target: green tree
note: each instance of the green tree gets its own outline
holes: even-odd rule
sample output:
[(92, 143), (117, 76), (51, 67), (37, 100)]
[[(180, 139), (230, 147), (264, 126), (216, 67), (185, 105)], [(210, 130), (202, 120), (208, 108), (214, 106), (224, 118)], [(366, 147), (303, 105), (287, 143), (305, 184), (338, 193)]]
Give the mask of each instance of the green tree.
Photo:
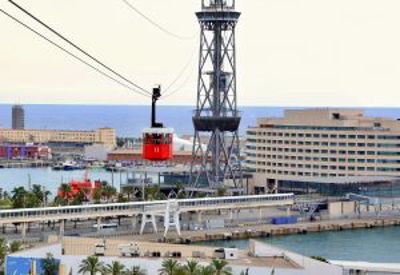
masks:
[(42, 186), (35, 184), (32, 187), (32, 191), (31, 191), (41, 202), (44, 206), (47, 201), (48, 196), (52, 193), (49, 191), (44, 190), (44, 188)]
[(117, 261), (112, 261), (112, 263), (111, 264), (107, 264), (104, 269), (104, 273), (107, 275), (120, 275), (124, 274), (125, 266), (121, 263)]
[(126, 185), (128, 186), (124, 186), (122, 189), (122, 193), (121, 191), (122, 194), (126, 194), (129, 202), (130, 199), (132, 194), (133, 196), (135, 192), (135, 190), (134, 186), (130, 185)]
[(63, 183), (59, 188), (59, 192), (60, 192), (62, 196), (61, 199), (65, 201), (64, 202), (65, 204), (69, 204), (69, 195), (72, 191), (71, 186), (69, 184)]
[(224, 187), (219, 187), (217, 190), (217, 195), (218, 197), (225, 196), (227, 192), (227, 189)]
[(27, 208), (36, 208), (41, 206), (41, 202), (40, 200), (34, 193), (30, 192), (25, 195), (25, 203), (24, 207)]
[(100, 203), (101, 200), (102, 190), (101, 188), (95, 188), (93, 194), (93, 196), (92, 197), (95, 203)]
[(24, 187), (16, 187), (12, 190), (11, 194), (12, 193), (13, 208), (24, 208), (25, 206), (25, 202), (26, 196), (28, 192), (26, 191)]
[(18, 251), (22, 250), (22, 243), (19, 241), (15, 241), (17, 240), (13, 241), (9, 244), (9, 251), (10, 253), (14, 253)]
[(169, 259), (165, 259), (162, 263), (162, 267), (163, 268), (159, 269), (159, 275), (175, 275), (174, 273), (179, 267), (180, 266), (177, 260)]
[(79, 266), (79, 270), (78, 271), (80, 274), (84, 274), (88, 273), (91, 275), (95, 275), (98, 273), (102, 273), (104, 270), (104, 263), (100, 261), (99, 262), (99, 258), (95, 256), (90, 256), (83, 260)]
[(187, 275), (198, 275), (199, 271), (199, 265), (197, 261), (193, 260), (188, 260), (186, 264), (183, 268), (186, 272)]
[(126, 270), (125, 273), (127, 275), (147, 275), (147, 271), (143, 269), (139, 266), (132, 266), (131, 268)]
[(102, 191), (102, 195), (106, 198), (107, 202), (114, 197), (117, 193), (117, 192), (116, 188), (108, 184), (105, 186), (104, 186)]
[(213, 267), (210, 265), (206, 266), (201, 266), (199, 269), (199, 275), (214, 275), (215, 271)]
[(213, 259), (211, 264), (215, 271), (215, 275), (232, 275), (232, 271), (231, 270), (228, 266), (228, 262), (224, 260), (214, 259)]
[(51, 253), (47, 253), (47, 255), (45, 259), (43, 259), (42, 263), (43, 271), (43, 275), (57, 275), (58, 271), (58, 265), (56, 261)]
[(0, 238), (0, 266), (3, 266), (5, 261), (5, 258), (7, 254), (8, 249), (7, 248), (7, 244), (4, 238)]

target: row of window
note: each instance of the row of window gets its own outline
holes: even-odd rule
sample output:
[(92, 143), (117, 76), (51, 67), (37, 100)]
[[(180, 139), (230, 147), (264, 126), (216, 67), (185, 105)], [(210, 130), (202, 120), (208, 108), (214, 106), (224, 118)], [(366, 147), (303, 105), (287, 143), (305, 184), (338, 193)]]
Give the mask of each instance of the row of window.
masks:
[[(332, 134), (310, 133), (295, 133), (275, 132), (261, 132), (257, 135), (265, 136), (280, 137), (303, 138), (322, 138), (326, 139), (328, 138), (335, 139), (339, 138), (340, 139), (370, 139), (393, 140), (400, 140), (400, 135), (377, 135), (343, 134)], [(248, 136), (256, 136), (257, 132), (253, 131), (247, 131)]]
[(270, 169), (265, 169), (267, 170), (259, 169), (261, 170), (256, 170), (259, 172), (271, 174), (287, 175), (298, 176), (304, 176), (323, 177), (337, 177), (352, 176), (356, 176), (356, 174), (349, 173), (351, 174), (345, 173), (324, 173), (314, 172), (294, 171), (286, 171)]
[(350, 155), (388, 155), (387, 153), (391, 153), (389, 155), (391, 155), (394, 153), (394, 155), (400, 154), (400, 152), (384, 152), (367, 151), (361, 150), (357, 151), (351, 150), (333, 150), (317, 149), (313, 149), (291, 148), (285, 148), (267, 147), (263, 147), (263, 149), (262, 150), (259, 146), (259, 150), (269, 152), (287, 152), (296, 153), (317, 154), (329, 154)]
[(357, 142), (359, 143), (351, 142), (330, 142), (308, 141), (295, 141), (283, 140), (279, 139), (281, 140), (257, 140), (255, 141), (259, 143), (274, 144), (296, 145), (307, 146), (332, 146), (353, 147), (381, 147), (396, 148), (400, 147), (400, 144), (385, 144), (367, 143)]

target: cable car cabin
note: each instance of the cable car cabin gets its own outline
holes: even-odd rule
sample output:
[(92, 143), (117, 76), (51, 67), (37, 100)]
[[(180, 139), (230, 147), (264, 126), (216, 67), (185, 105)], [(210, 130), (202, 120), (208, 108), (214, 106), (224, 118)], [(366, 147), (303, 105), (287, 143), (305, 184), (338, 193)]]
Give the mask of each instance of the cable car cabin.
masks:
[(143, 130), (143, 159), (151, 161), (164, 161), (169, 160), (173, 158), (173, 129), (167, 128), (151, 128)]

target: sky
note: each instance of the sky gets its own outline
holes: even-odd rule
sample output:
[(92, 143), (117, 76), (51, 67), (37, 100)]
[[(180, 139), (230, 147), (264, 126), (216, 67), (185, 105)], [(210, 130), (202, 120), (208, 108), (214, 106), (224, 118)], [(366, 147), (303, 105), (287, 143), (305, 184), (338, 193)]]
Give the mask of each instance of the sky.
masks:
[[(400, 101), (400, 53), (399, 18), (400, 0), (237, 0), (237, 9), (243, 13), (237, 27), (238, 99), (239, 105), (278, 106), (353, 106), (375, 107), (398, 106)], [(131, 10), (120, 0), (15, 0), (47, 23), (109, 65), (147, 89), (158, 83), (166, 88), (190, 61), (188, 68), (173, 88), (181, 88), (174, 95), (162, 101), (164, 105), (194, 105), (196, 95), (199, 25), (193, 12), (200, 10), (200, 0), (129, 0), (132, 4), (171, 32), (189, 38), (183, 40), (170, 36), (156, 28)], [(74, 60), (0, 14), (0, 103), (111, 104), (149, 104), (148, 98), (135, 94), (107, 79)], [(5, 0), (0, 0), (0, 7), (54, 39), (54, 37), (32, 21)]]

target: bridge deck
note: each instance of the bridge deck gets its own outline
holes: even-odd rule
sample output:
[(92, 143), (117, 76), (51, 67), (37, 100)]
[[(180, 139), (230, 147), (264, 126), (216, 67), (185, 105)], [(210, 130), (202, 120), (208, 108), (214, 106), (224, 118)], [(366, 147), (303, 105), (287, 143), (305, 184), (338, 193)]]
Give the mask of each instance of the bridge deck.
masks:
[(204, 198), (155, 201), (120, 203), (90, 205), (70, 206), (22, 209), (4, 210), (0, 211), (0, 224), (23, 223), (45, 221), (71, 220), (78, 219), (97, 218), (121, 216), (133, 216), (143, 214), (164, 214), (168, 205), (174, 205), (179, 212), (201, 211), (227, 209), (261, 208), (275, 206), (289, 206), (294, 204), (294, 196), (291, 192), (287, 194), (259, 195), (228, 197)]

